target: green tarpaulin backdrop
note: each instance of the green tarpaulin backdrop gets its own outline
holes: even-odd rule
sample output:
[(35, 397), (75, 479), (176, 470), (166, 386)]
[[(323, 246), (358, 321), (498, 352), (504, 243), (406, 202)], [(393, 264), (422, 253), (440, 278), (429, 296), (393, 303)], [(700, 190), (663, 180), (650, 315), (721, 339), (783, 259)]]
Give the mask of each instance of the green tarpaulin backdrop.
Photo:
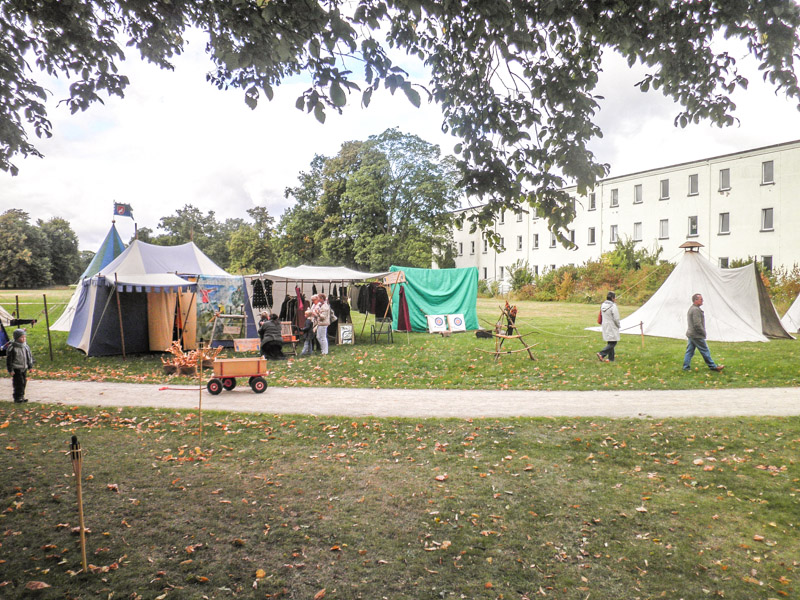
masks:
[[(477, 297), (478, 269), (474, 267), (455, 269), (426, 269), (391, 266), (390, 271), (404, 271), (406, 279), (405, 291), (412, 331), (428, 331), (426, 315), (463, 314), (467, 331), (479, 328), (477, 314)], [(399, 286), (392, 286), (392, 302), (393, 328), (397, 330), (399, 310)]]

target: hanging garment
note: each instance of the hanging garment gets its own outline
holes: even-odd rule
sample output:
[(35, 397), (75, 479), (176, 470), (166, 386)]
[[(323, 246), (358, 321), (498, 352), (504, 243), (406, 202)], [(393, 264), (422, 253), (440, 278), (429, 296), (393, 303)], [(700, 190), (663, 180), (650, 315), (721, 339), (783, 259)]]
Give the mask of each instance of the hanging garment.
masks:
[(398, 315), (397, 330), (409, 332), (412, 331), (408, 306), (406, 299), (404, 286), (401, 284), (400, 286), (398, 304)]
[(273, 281), (269, 279), (263, 279), (263, 287), (264, 287), (267, 304), (270, 308), (273, 306)]
[(252, 303), (253, 307), (258, 309), (262, 309), (266, 308), (272, 305), (267, 303), (267, 299), (265, 291), (264, 286), (261, 280), (255, 279), (253, 282), (253, 296)]

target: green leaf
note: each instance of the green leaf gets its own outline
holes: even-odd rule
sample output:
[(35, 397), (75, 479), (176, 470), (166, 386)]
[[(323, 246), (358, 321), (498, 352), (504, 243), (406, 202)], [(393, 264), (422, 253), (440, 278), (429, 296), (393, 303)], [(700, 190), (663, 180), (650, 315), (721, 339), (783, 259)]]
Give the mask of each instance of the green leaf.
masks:
[(324, 124), (326, 117), (324, 106), (321, 102), (318, 102), (314, 108), (314, 116), (320, 123)]
[(338, 107), (345, 105), (347, 100), (346, 95), (342, 89), (338, 82), (333, 82), (330, 87), (330, 91), (331, 99), (334, 105)]
[(370, 102), (373, 89), (370, 87), (365, 90), (362, 95), (362, 106), (366, 108), (367, 107), (368, 107)]
[(420, 95), (417, 91), (412, 88), (410, 84), (403, 85), (403, 90), (409, 100), (415, 107), (419, 108), (421, 103)]

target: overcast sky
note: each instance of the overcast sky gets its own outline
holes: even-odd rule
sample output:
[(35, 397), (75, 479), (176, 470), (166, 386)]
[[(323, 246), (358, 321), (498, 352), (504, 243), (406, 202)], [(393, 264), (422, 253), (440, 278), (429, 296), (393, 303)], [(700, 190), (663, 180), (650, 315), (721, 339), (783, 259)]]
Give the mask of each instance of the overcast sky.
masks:
[[(203, 41), (195, 36), (184, 55), (175, 60), (176, 71), (165, 71), (140, 61), (132, 50), (120, 69), (132, 80), (124, 99), (110, 98), (75, 116), (57, 102), (66, 95), (65, 80), (48, 80), (47, 87), (55, 94), (47, 106), (53, 125), (53, 139), (34, 141), (46, 158), (16, 159), (21, 174), (15, 177), (0, 171), (0, 213), (10, 208), (26, 209), (33, 221), (58, 216), (70, 221), (80, 240), (81, 250), (96, 250), (111, 225), (113, 201), (131, 204), (137, 225), (156, 230), (159, 220), (190, 203), (205, 212), (213, 209), (220, 220), (232, 217), (247, 218), (246, 208), (264, 205), (277, 220), (289, 204), (283, 189), (296, 184), (298, 173), (307, 169), (314, 154), (333, 156), (344, 141), (364, 139), (394, 126), (441, 146), (443, 153), (450, 153), (457, 140), (441, 132), (441, 114), (435, 104), (415, 109), (400, 91), (394, 98), (387, 91), (374, 95), (369, 109), (362, 109), (356, 96), (340, 116), (329, 110), (325, 125), (293, 106), (306, 85), (298, 81), (279, 86), (272, 103), (263, 99), (255, 111), (246, 108), (241, 90), (221, 91), (204, 81), (211, 64), (203, 52)], [(681, 130), (672, 125), (679, 108), (656, 92), (642, 94), (634, 85), (643, 72), (631, 72), (621, 59), (607, 55), (598, 93), (605, 97), (598, 120), (605, 137), (592, 145), (598, 160), (612, 164), (612, 176), (784, 142), (800, 138), (800, 115), (791, 103), (777, 95), (754, 74), (749, 91), (735, 94), (741, 126), (722, 129), (704, 123)], [(116, 225), (125, 242), (134, 234), (133, 220), (120, 217)]]

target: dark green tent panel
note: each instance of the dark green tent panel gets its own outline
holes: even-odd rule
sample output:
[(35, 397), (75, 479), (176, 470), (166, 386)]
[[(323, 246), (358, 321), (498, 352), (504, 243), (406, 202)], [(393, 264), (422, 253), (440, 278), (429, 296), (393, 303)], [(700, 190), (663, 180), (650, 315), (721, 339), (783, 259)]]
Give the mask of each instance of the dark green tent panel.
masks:
[[(463, 314), (467, 331), (479, 328), (477, 313), (478, 268), (474, 267), (455, 269), (425, 269), (395, 266), (390, 266), (390, 272), (401, 271), (405, 273), (406, 283), (402, 284), (405, 288), (405, 295), (408, 307), (412, 331), (428, 331), (426, 315)], [(392, 300), (393, 328), (397, 330), (399, 310), (399, 293), (398, 286), (392, 286), (393, 295)]]

